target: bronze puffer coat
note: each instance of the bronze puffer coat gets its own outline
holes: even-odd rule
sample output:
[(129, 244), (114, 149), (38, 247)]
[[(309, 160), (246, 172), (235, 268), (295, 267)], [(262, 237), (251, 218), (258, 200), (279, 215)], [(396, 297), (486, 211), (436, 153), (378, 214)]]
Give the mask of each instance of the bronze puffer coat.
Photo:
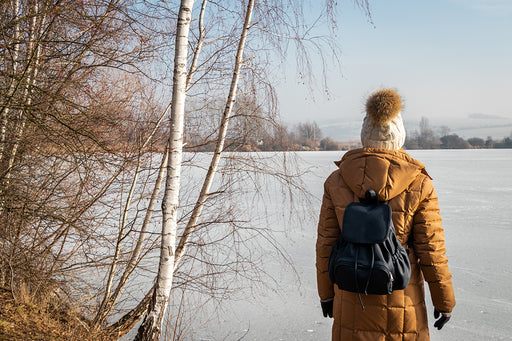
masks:
[[(324, 185), (324, 193), (318, 227), (316, 251), (317, 282), (320, 299), (325, 300), (334, 297), (332, 340), (348, 341), (353, 340), (384, 341), (393, 340), (429, 340), (429, 335), (423, 283), (428, 283), (434, 308), (442, 312), (451, 312), (455, 304), (453, 287), (445, 253), (444, 231), (442, 227), (437, 197), (430, 178), (423, 164), (402, 151), (392, 151), (381, 149), (363, 148), (347, 152), (337, 164), (339, 168), (328, 177)], [(411, 280), (405, 290), (398, 290), (389, 295), (367, 295), (361, 294), (364, 310), (357, 294), (341, 290), (332, 284), (328, 275), (328, 260), (332, 246), (340, 234), (344, 209), (350, 203), (364, 197), (365, 191), (373, 188), (377, 193), (379, 200), (386, 200), (392, 208), (392, 216), (398, 240), (407, 248), (407, 242), (411, 237), (413, 247), (409, 251), (412, 268)]]

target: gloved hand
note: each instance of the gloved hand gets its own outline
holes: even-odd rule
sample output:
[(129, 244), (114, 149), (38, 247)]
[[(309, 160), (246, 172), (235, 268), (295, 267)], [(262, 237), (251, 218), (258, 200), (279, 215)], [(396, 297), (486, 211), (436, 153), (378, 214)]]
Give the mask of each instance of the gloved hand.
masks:
[(322, 300), (321, 301), (321, 305), (324, 317), (328, 317), (327, 316), (331, 318), (333, 317), (333, 298), (330, 299)]
[[(437, 319), (435, 323), (434, 322), (434, 327), (435, 327), (439, 330), (441, 330), (444, 325), (449, 321), (451, 317), (451, 313), (442, 313), (440, 312), (436, 309), (434, 309), (434, 315), (435, 319)], [(441, 316), (440, 318), (438, 317)]]

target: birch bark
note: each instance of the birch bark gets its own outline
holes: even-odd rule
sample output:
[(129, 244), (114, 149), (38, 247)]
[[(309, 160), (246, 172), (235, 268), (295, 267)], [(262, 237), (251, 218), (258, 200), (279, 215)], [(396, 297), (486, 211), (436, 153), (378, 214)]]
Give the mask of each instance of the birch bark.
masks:
[(148, 311), (139, 329), (135, 340), (158, 340), (161, 330), (162, 319), (166, 309), (172, 285), (174, 266), (174, 257), (176, 242), (177, 216), (181, 171), (185, 105), (187, 77), (188, 36), (190, 30), (191, 16), (194, 0), (182, 0), (178, 16), (177, 32), (176, 37), (173, 84), (173, 88), (171, 104), (170, 123), (171, 128), (168, 147), (170, 152), (169, 157), (164, 197), (162, 203), (162, 210), (163, 216), (159, 268), (153, 296), (150, 303)]
[[(7, 129), (9, 109), (9, 103), (11, 98), (14, 94), (16, 87), (14, 76), (17, 74), (19, 65), (18, 57), (19, 53), (19, 48), (20, 30), (19, 23), (16, 23), (12, 40), (14, 44), (12, 55), (11, 67), (12, 69), (12, 77), (10, 80), (10, 84), (8, 88), (5, 104), (0, 110), (1, 123), (0, 134), (0, 162), (3, 159), (7, 133)], [(13, 18), (18, 19), (20, 12), (20, 4), (19, 0), (15, 0), (12, 2), (13, 12)]]
[[(26, 108), (19, 110), (13, 127), (14, 135), (11, 142), (12, 146), (3, 178), (0, 190), (0, 197), (3, 196), (3, 191), (9, 186), (13, 168), (17, 153), (25, 131), (27, 122), (27, 115), (26, 110), (30, 110), (32, 103), (32, 93), (36, 83), (38, 74), (40, 67), (41, 48), (40, 43), (41, 38), (38, 35), (45, 25), (47, 16), (44, 14), (40, 15), (43, 5), (38, 1), (34, 1), (31, 5), (32, 18), (30, 20), (28, 38), (27, 50), (26, 54), (28, 59), (22, 79), (27, 75), (22, 87), (21, 102), (25, 104)], [(2, 124), (0, 136), (1, 151), (2, 157), (0, 157), (0, 161), (2, 161), (4, 152), (5, 140), (6, 136), (4, 131), (6, 128), (9, 109), (7, 106), (2, 109)], [(20, 79), (17, 84), (12, 90), (7, 101), (11, 101), (18, 87), (23, 83)], [(12, 61), (16, 65), (16, 61), (19, 47), (15, 47), (14, 51), (16, 59)], [(20, 5), (18, 2), (14, 5), (17, 17)], [(5, 202), (2, 200), (0, 203), (0, 213), (3, 211)], [(18, 24), (15, 29), (15, 36), (20, 34)], [(16, 66), (14, 66), (14, 71), (16, 71)]]
[(243, 53), (248, 32), (250, 28), (253, 9), (255, 1), (249, 0), (245, 17), (244, 26), (241, 34), (237, 51), (230, 89), (222, 116), (219, 129), (219, 134), (216, 143), (216, 147), (200, 193), (183, 234), (176, 249), (175, 264), (177, 264), (185, 252), (187, 243), (190, 237), (193, 233), (195, 229), (205, 203), (209, 195), (209, 192), (214, 179), (223, 150), (233, 106), (236, 99), (236, 95), (241, 67), (243, 64)]

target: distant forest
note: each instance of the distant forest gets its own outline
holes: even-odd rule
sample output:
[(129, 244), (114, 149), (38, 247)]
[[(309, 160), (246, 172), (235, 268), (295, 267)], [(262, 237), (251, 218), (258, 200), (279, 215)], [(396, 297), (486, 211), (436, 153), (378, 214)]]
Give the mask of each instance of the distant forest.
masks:
[[(315, 121), (301, 122), (292, 126), (287, 126), (279, 122), (264, 118), (253, 112), (258, 112), (256, 105), (244, 98), (234, 106), (237, 114), (233, 116), (230, 133), (226, 138), (225, 151), (245, 152), (268, 151), (324, 151), (349, 150), (361, 147), (360, 140), (344, 141), (338, 141), (323, 134), (322, 130)], [(448, 127), (432, 129), (427, 118), (423, 117), (420, 122), (418, 129), (408, 130), (404, 149), (455, 149), (512, 148), (512, 135), (496, 140), (491, 137), (484, 138), (476, 137), (465, 139), (450, 131)], [(205, 119), (204, 114), (195, 115), (191, 113), (186, 117), (184, 140), (184, 150), (191, 152), (213, 152), (218, 129), (217, 121)], [(121, 131), (124, 133), (117, 135), (111, 132), (110, 139), (116, 142), (111, 144), (113, 150), (129, 150), (132, 145), (136, 144), (138, 134), (136, 127), (127, 126)], [(150, 148), (153, 152), (164, 152), (166, 142), (166, 131), (164, 127), (155, 132), (155, 138)]]
[(415, 130), (412, 132), (407, 132), (407, 136), (405, 144), (405, 149), (462, 149), (505, 148), (512, 148), (512, 132), (509, 137), (505, 137), (500, 140), (495, 140), (489, 136), (485, 139), (478, 137), (473, 137), (466, 140), (454, 133), (450, 133), (450, 129), (447, 127), (441, 127), (440, 133), (436, 133), (431, 127), (427, 118), (423, 117), (422, 118), (419, 125), (419, 130)]
[[(226, 141), (225, 150), (230, 151), (252, 152), (259, 151), (307, 151), (348, 150), (360, 147), (360, 141), (339, 142), (329, 137), (324, 137), (322, 131), (316, 122), (311, 122), (299, 123), (291, 127), (288, 127), (278, 122), (259, 119), (248, 115), (236, 115), (233, 120), (232, 129), (235, 133), (227, 137)], [(215, 137), (217, 126), (213, 125), (209, 127), (205, 126), (205, 121), (201, 119), (195, 122), (194, 118), (189, 116), (185, 125), (189, 127), (184, 136), (185, 144), (184, 150), (189, 151), (197, 151), (210, 152), (214, 150), (214, 141), (211, 137)], [(159, 145), (157, 149), (159, 150), (164, 145)]]
[[(241, 134), (246, 137), (241, 141), (233, 141), (228, 149), (236, 151), (318, 151), (349, 150), (361, 147), (360, 141), (350, 141), (340, 142), (328, 137), (324, 137), (321, 129), (315, 121), (311, 122), (302, 122), (290, 128), (275, 123), (271, 129), (246, 130), (252, 132), (247, 134)], [(442, 127), (436, 130), (431, 127), (427, 118), (423, 117), (420, 122), (418, 129), (407, 132), (404, 149), (471, 149), (512, 148), (512, 134), (500, 140), (495, 140), (490, 136), (485, 139), (478, 137), (472, 137), (467, 140), (450, 131), (449, 127)], [(201, 148), (205, 152), (212, 148), (207, 144), (203, 144)], [(197, 146), (197, 143), (192, 143), (188, 146)]]
[[(445, 126), (440, 128), (438, 133), (431, 127), (427, 118), (422, 117), (419, 125), (419, 129), (411, 131), (407, 131), (407, 136), (403, 149), (473, 149), (512, 148), (512, 131), (509, 137), (505, 137), (500, 140), (494, 140), (490, 135), (485, 139), (478, 137), (473, 137), (466, 140), (454, 133), (451, 133), (449, 128)], [(360, 141), (344, 142), (339, 142), (327, 137), (322, 137), (322, 131), (315, 122), (300, 123), (288, 132), (288, 139), (290, 142), (288, 150), (348, 150), (360, 147)]]

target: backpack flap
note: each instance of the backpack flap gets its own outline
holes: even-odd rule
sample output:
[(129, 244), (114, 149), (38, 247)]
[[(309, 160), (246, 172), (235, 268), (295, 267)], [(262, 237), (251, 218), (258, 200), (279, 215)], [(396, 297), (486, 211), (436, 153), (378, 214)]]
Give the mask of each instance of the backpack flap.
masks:
[[(396, 237), (393, 223), (391, 205), (375, 202), (351, 203), (346, 207), (343, 218), (341, 235), (333, 246), (330, 254), (328, 268), (329, 278), (342, 290), (357, 293), (383, 295), (391, 294), (393, 290), (400, 290), (406, 287), (410, 279), (411, 271), (408, 253), (402, 246)], [(360, 294), (359, 297), (364, 310)]]
[(381, 243), (386, 239), (390, 224), (392, 223), (391, 216), (391, 207), (386, 204), (369, 204), (353, 202), (348, 205), (345, 210), (341, 234), (341, 238), (351, 243), (366, 244), (370, 244)]

